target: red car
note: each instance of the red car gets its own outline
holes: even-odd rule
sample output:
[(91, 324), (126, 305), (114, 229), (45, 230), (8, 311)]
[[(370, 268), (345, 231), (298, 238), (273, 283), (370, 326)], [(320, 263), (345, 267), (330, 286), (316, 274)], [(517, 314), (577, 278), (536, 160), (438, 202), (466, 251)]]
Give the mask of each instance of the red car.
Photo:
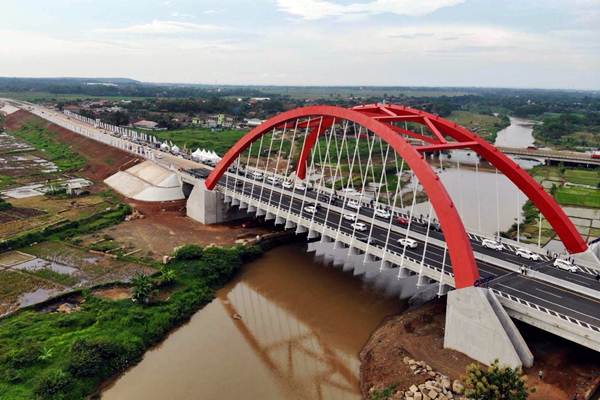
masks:
[(409, 224), (409, 220), (406, 218), (402, 216), (398, 216), (395, 221), (400, 224), (403, 225), (407, 225)]

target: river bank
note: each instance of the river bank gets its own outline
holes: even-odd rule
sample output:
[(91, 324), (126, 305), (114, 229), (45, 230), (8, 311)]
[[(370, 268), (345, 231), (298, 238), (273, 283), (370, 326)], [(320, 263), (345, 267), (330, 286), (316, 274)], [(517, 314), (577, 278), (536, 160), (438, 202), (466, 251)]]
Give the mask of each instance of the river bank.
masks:
[(286, 399), (360, 399), (358, 353), (371, 334), (386, 316), (400, 313), (407, 305), (394, 297), (383, 297), (369, 283), (335, 268), (323, 265), (305, 250), (305, 245), (284, 245), (268, 251), (259, 259), (244, 266), (236, 277), (216, 294), (216, 298), (158, 346), (147, 353), (139, 364), (129, 370), (102, 392), (102, 399), (143, 398), (147, 400), (211, 398), (233, 399), (240, 398), (272, 400)]
[[(403, 361), (405, 357), (423, 361), (437, 371), (447, 376), (452, 380), (461, 379), (465, 373), (467, 366), (475, 361), (460, 353), (443, 348), (445, 317), (445, 297), (387, 319), (373, 333), (361, 352), (361, 391), (366, 399), (375, 390), (396, 386), (389, 399), (405, 399), (398, 392), (408, 390), (411, 385), (417, 385), (431, 378), (426, 374), (415, 375), (408, 365)], [(600, 362), (593, 351), (519, 322), (518, 326), (535, 357), (535, 366), (524, 371), (528, 379), (528, 386), (536, 388), (536, 392), (530, 396), (530, 400), (572, 400), (576, 394), (582, 399), (589, 395), (600, 382)], [(538, 373), (541, 369), (544, 373), (543, 381), (539, 379)]]
[(191, 315), (213, 299), (215, 290), (223, 286), (238, 270), (242, 264), (251, 260), (261, 253), (256, 247), (212, 248), (186, 247), (178, 252), (173, 260), (158, 275), (151, 277), (137, 277), (131, 285), (132, 289), (125, 295), (112, 296), (100, 291), (85, 291), (65, 305), (24, 310), (2, 320), (0, 327), (0, 398), (13, 399), (82, 399), (93, 393), (101, 383), (126, 369), (140, 360), (146, 350), (162, 340), (175, 327), (188, 320)]

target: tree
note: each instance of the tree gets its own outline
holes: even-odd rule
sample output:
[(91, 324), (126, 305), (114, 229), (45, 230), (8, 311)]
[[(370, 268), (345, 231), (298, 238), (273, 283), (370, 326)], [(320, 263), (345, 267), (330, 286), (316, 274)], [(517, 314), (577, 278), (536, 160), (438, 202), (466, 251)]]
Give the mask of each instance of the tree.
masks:
[(465, 394), (467, 398), (475, 400), (526, 400), (535, 389), (528, 389), (526, 383), (526, 378), (523, 374), (521, 368), (513, 368), (505, 366), (500, 366), (499, 361), (495, 360), (487, 369), (483, 369), (479, 364), (472, 364), (467, 367), (467, 374), (465, 382)]
[(132, 297), (133, 301), (139, 302), (145, 304), (149, 303), (150, 299), (153, 294), (154, 290), (154, 286), (152, 281), (150, 277), (142, 273), (138, 273), (132, 280), (133, 288), (133, 293)]

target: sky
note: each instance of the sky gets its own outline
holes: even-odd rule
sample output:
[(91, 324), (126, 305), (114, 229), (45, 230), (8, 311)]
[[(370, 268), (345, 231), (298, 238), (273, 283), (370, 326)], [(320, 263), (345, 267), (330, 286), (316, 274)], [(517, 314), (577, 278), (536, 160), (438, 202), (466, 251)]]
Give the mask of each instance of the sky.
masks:
[(600, 0), (50, 0), (2, 0), (0, 11), (0, 76), (41, 77), (67, 76), (84, 77), (125, 77), (151, 82), (276, 85), (370, 85), (393, 86), (453, 86), (600, 89)]

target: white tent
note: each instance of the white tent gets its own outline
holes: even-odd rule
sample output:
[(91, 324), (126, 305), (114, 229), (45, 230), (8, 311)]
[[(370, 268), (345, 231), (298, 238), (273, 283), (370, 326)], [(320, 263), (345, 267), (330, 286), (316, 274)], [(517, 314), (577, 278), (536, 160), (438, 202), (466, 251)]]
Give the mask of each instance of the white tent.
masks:
[(160, 145), (160, 149), (164, 151), (168, 151), (170, 150), (170, 146), (165, 142)]

